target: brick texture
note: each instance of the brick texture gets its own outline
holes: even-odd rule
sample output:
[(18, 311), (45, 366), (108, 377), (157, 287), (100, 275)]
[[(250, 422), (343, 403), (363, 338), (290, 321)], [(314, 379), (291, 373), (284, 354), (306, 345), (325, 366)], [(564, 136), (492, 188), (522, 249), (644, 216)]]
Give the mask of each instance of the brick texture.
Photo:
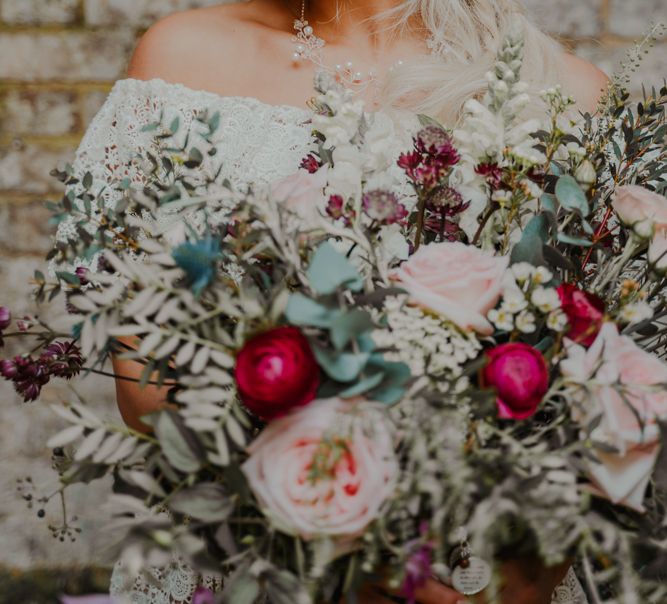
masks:
[[(49, 245), (48, 215), (41, 202), (58, 192), (49, 174), (52, 167), (71, 158), (76, 145), (115, 79), (121, 78), (136, 37), (154, 20), (174, 11), (217, 3), (221, 0), (0, 0), (0, 302), (27, 313), (36, 311), (28, 305), (29, 278)], [(57, 422), (43, 405), (24, 409), (5, 382), (0, 382), (0, 528), (3, 546), (0, 550), (0, 564), (22, 566), (101, 561), (104, 539), (96, 530), (85, 531), (76, 546), (53, 542), (46, 529), (15, 495), (14, 483), (17, 476), (32, 474), (37, 481), (49, 478), (49, 453), (43, 445)], [(650, 21), (667, 21), (667, 0), (524, 0), (527, 8), (542, 27), (562, 40), (566, 45), (609, 72), (613, 70), (635, 38), (645, 30)], [(84, 528), (96, 525), (107, 486), (76, 492), (70, 513), (80, 516)], [(642, 81), (659, 83), (667, 74), (667, 45), (663, 42), (650, 54), (632, 81), (636, 91)], [(83, 396), (117, 417), (112, 400), (112, 387), (108, 380), (89, 379), (78, 389)], [(51, 401), (71, 396), (61, 387), (51, 387), (46, 394)]]

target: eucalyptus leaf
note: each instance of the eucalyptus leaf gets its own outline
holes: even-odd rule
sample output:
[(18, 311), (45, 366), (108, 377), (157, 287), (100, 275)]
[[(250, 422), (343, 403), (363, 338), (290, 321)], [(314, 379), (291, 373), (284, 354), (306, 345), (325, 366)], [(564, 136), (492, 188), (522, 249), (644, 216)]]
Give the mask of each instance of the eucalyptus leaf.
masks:
[(333, 351), (319, 347), (315, 347), (314, 351), (318, 362), (326, 374), (333, 379), (340, 382), (349, 382), (357, 378), (368, 361), (369, 353), (343, 353), (337, 354)]
[(341, 350), (351, 341), (360, 334), (368, 331), (373, 328), (373, 322), (370, 314), (366, 311), (357, 309), (350, 312), (338, 314), (333, 320), (330, 327), (331, 333), (331, 339), (336, 349)]
[(569, 210), (578, 212), (582, 216), (587, 216), (590, 212), (588, 201), (585, 193), (576, 180), (570, 175), (563, 175), (558, 180), (555, 189), (556, 196), (561, 205)]
[(254, 604), (257, 600), (261, 591), (259, 583), (256, 577), (249, 573), (247, 569), (236, 573), (227, 581), (222, 596), (222, 602), (225, 604)]
[(318, 293), (322, 295), (332, 294), (340, 287), (344, 286), (354, 291), (360, 291), (363, 286), (362, 278), (356, 269), (344, 255), (335, 250), (331, 244), (325, 241), (316, 251), (311, 261), (307, 274), (311, 287)]
[(548, 238), (548, 232), (549, 220), (545, 214), (540, 214), (535, 216), (529, 221), (524, 230), (521, 239), (513, 248), (511, 254), (511, 264), (515, 264), (519, 262), (527, 262), (535, 266), (546, 265), (543, 252), (543, 247)]
[(292, 325), (305, 325), (325, 328), (329, 328), (338, 311), (330, 309), (323, 305), (300, 293), (295, 293), (289, 298), (285, 312), (285, 316)]

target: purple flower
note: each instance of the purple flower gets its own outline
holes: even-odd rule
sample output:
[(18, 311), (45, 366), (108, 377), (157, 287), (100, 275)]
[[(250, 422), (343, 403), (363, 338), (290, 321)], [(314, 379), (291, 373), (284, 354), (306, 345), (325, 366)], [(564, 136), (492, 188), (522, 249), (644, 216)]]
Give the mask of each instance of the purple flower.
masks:
[(53, 342), (46, 347), (42, 353), (40, 361), (48, 366), (50, 374), (59, 377), (70, 379), (79, 373), (83, 364), (83, 360), (80, 349), (74, 342)]
[(432, 544), (425, 540), (428, 530), (424, 522), (420, 530), (422, 537), (406, 544), (409, 552), (405, 568), (405, 576), (401, 591), (402, 595), (407, 599), (407, 604), (416, 604), (416, 591), (424, 585), (432, 575), (431, 566), (431, 561), (433, 549)]
[(364, 194), (362, 200), (363, 209), (368, 216), (379, 223), (387, 225), (396, 223), (405, 219), (408, 213), (404, 205), (399, 202), (398, 198), (393, 192), (381, 190), (373, 190)]
[(11, 314), (10, 310), (6, 307), (0, 305), (0, 331), (5, 330), (11, 323)]
[(215, 604), (215, 598), (214, 594), (210, 589), (203, 587), (198, 587), (194, 593), (192, 599), (192, 604)]
[(0, 374), (7, 379), (11, 380), (17, 375), (18, 371), (17, 364), (12, 360), (8, 359), (4, 359), (0, 361)]

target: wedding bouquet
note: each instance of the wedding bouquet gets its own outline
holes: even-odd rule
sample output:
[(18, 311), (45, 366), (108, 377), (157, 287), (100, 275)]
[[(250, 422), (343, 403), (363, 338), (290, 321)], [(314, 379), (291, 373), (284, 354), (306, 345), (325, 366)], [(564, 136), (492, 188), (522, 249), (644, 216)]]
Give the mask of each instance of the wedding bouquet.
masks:
[[(102, 420), (80, 400), (54, 409), (69, 425), (50, 440), (63, 487), (113, 475), (113, 503), (125, 561), (133, 571), (181, 556), (195, 567), (225, 573), (223, 601), (242, 604), (266, 598), (275, 603), (333, 601), (352, 596), (366, 582), (380, 580), (412, 602), (417, 588), (435, 574), (467, 595), (495, 585), (491, 561), (507, 553), (535, 555), (550, 565), (577, 556), (594, 602), (662, 602), (667, 594), (660, 572), (667, 566), (664, 439), (667, 428), (666, 300), (667, 216), (666, 87), (634, 104), (615, 80), (596, 115), (574, 119), (571, 100), (556, 89), (544, 91), (545, 117), (531, 121), (522, 118), (530, 99), (520, 78), (522, 40), (510, 34), (499, 55), (485, 99), (469, 101), (459, 127), (452, 132), (422, 115), (402, 153), (395, 152), (396, 124), (386, 113), (365, 113), (362, 104), (325, 74), (317, 78), (312, 120), (313, 146), (297, 174), (271, 186), (240, 190), (220, 180), (216, 145), (220, 116), (203, 113), (187, 130), (176, 120), (153, 124), (154, 148), (132, 161), (141, 167), (141, 182), (117, 182), (123, 201), (109, 208), (89, 175), (59, 172), (68, 194), (52, 207), (56, 222), (69, 221), (77, 235), (50, 253), (56, 281), (36, 273), (38, 300), (67, 298), (58, 329), (31, 318), (21, 319), (18, 333), (38, 338), (38, 351), (2, 361), (0, 371), (28, 401), (53, 377), (71, 378), (81, 371), (100, 372), (112, 354), (144, 365), (140, 383), (168, 389), (168, 405), (143, 419), (153, 430), (146, 434)], [(64, 539), (77, 530), (66, 515), (53, 532)], [(0, 324), (5, 331), (13, 320), (4, 308)]]

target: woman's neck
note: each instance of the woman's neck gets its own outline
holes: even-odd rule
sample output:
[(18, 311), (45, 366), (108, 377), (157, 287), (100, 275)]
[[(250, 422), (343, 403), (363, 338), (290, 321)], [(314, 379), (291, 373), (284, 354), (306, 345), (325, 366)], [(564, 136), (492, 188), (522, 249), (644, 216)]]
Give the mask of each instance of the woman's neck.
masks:
[[(314, 28), (316, 35), (326, 40), (328, 44), (333, 45), (341, 44), (346, 45), (352, 40), (358, 43), (363, 42), (369, 52), (379, 55), (386, 52), (394, 46), (397, 38), (390, 19), (384, 18), (383, 15), (401, 4), (401, 0), (340, 0), (336, 1), (326, 0), (306, 0), (305, 17)], [(300, 0), (289, 0), (292, 9), (296, 9), (295, 14), (300, 14), (301, 8)]]

